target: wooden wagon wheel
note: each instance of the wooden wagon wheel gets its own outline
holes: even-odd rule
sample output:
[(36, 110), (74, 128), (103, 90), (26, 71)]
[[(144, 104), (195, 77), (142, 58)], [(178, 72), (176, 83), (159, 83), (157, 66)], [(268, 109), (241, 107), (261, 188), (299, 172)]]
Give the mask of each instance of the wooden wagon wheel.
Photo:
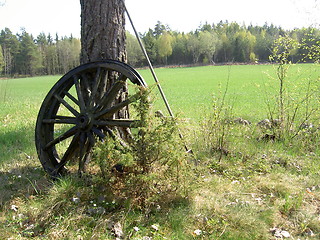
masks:
[[(40, 109), (37, 120), (35, 133), (35, 137), (37, 152), (42, 165), (45, 170), (50, 176), (55, 177), (59, 176), (65, 169), (66, 165), (71, 159), (79, 159), (79, 171), (81, 172), (84, 164), (97, 140), (102, 140), (106, 137), (116, 137), (120, 135), (118, 129), (126, 129), (137, 126), (139, 121), (138, 117), (128, 118), (119, 117), (123, 109), (127, 109), (129, 105), (139, 99), (139, 93), (136, 87), (130, 88), (130, 84), (146, 87), (146, 84), (142, 78), (133, 68), (121, 62), (112, 60), (90, 63), (82, 65), (72, 70), (62, 77), (51, 89), (44, 100)], [(127, 88), (129, 84), (130, 94), (126, 94), (122, 90)]]

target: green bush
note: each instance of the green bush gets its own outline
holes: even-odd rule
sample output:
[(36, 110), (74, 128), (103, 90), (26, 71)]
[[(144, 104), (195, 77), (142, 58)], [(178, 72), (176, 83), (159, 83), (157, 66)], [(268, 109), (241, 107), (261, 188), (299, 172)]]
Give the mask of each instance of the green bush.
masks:
[(109, 138), (103, 143), (98, 144), (95, 148), (93, 158), (94, 162), (100, 167), (101, 173), (107, 185), (109, 185), (115, 195), (124, 200), (133, 202), (135, 206), (143, 208), (159, 204), (176, 197), (185, 194), (185, 189), (188, 184), (186, 180), (186, 175), (188, 166), (182, 143), (179, 137), (176, 119), (164, 117), (156, 117), (152, 115), (148, 94), (145, 90), (141, 89), (141, 97), (135, 104), (131, 111), (138, 116), (141, 121), (138, 128), (133, 130), (129, 141), (124, 144), (120, 144), (116, 139)]

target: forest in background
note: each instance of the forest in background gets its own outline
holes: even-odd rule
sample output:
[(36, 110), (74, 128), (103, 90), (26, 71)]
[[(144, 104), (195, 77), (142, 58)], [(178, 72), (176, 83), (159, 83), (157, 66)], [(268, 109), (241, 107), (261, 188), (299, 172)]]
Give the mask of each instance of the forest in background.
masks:
[[(170, 27), (158, 22), (153, 29), (150, 29), (141, 36), (152, 63), (160, 66), (173, 65), (191, 65), (237, 63), (261, 63), (270, 62), (269, 56), (272, 54), (273, 44), (280, 37), (286, 37), (296, 44), (290, 51), (290, 61), (294, 62), (305, 61), (308, 49), (319, 44), (320, 40), (320, 29), (311, 27), (291, 30), (285, 30), (277, 26), (266, 24), (262, 26), (249, 26), (241, 25), (235, 22), (222, 21), (217, 24), (203, 24), (195, 31), (187, 33), (171, 30)], [(0, 75), (9, 76), (24, 76), (47, 75), (63, 74), (79, 64), (81, 44), (80, 40), (71, 36), (62, 36), (40, 33), (36, 38), (23, 29), (18, 33), (14, 34), (8, 27), (0, 32)], [(128, 63), (133, 66), (140, 67), (146, 66), (146, 61), (136, 39), (131, 33), (127, 32)]]

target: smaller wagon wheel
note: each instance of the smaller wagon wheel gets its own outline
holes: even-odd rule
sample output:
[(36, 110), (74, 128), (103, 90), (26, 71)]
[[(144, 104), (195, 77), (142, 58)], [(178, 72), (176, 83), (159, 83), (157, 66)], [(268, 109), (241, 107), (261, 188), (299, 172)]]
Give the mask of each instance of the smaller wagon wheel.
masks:
[[(119, 129), (125, 130), (132, 127), (136, 127), (139, 121), (138, 116), (130, 118), (124, 116), (124, 109), (128, 109), (128, 106), (139, 99), (139, 91), (137, 87), (130, 87), (130, 85), (138, 85), (146, 88), (146, 84), (140, 75), (132, 68), (128, 65), (118, 61), (110, 60), (105, 61), (90, 63), (82, 65), (72, 70), (65, 75), (54, 85), (45, 98), (40, 109), (37, 120), (35, 132), (35, 137), (37, 152), (41, 163), (46, 172), (53, 177), (59, 176), (66, 168), (67, 163), (74, 159), (79, 160), (79, 173), (83, 171), (85, 161), (89, 158), (92, 149), (97, 140), (102, 140), (107, 137), (120, 138), (121, 135)], [(125, 91), (129, 86), (130, 94)]]

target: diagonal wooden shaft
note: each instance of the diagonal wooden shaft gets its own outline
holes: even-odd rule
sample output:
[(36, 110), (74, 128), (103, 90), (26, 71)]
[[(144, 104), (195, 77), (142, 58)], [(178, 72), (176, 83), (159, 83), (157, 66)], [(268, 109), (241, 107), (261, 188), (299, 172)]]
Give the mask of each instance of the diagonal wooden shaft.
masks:
[[(129, 13), (127, 9), (124, 0), (123, 2), (125, 11), (126, 11), (128, 18), (134, 31), (136, 37), (143, 53), (146, 59), (150, 70), (155, 81), (162, 98), (168, 111), (169, 115), (173, 118), (174, 118), (174, 115), (172, 110), (171, 109), (168, 101), (161, 86), (157, 76), (155, 72), (149, 57), (144, 46), (140, 37), (136, 29)], [(178, 129), (180, 138), (184, 143), (184, 147), (186, 151), (187, 152), (193, 154), (193, 151), (190, 149), (188, 147), (184, 141), (184, 138), (180, 130), (181, 129)]]
[(157, 76), (152, 65), (149, 57), (144, 46), (140, 37), (135, 27), (128, 11), (124, 3), (124, 7), (135, 34), (136, 37), (143, 53), (148, 63), (150, 70), (155, 81), (162, 98), (171, 117), (174, 117), (173, 111), (171, 109), (167, 99), (161, 86)]

